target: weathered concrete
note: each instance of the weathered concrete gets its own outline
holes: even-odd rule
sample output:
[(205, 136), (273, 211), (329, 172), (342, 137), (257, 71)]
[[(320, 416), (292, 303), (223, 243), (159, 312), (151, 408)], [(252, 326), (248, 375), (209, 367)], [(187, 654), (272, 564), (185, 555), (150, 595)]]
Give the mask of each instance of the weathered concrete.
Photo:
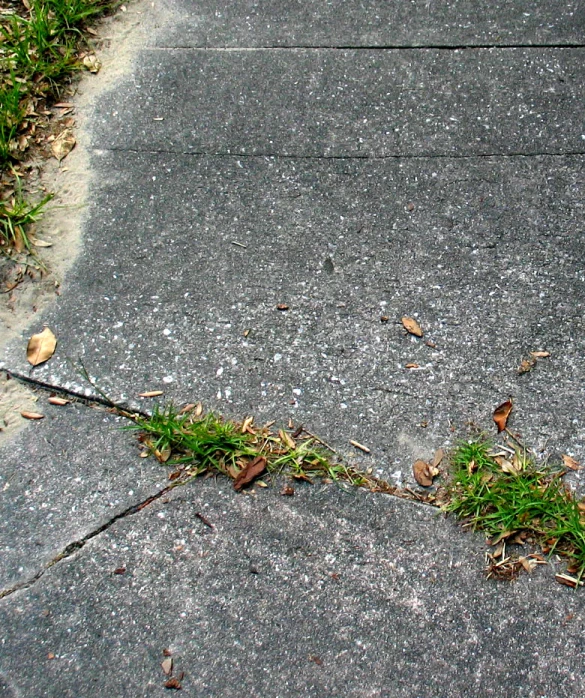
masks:
[[(509, 586), (482, 580), (482, 540), (466, 535), (429, 509), (380, 496), (316, 487), (298, 487), (294, 497), (280, 497), (274, 489), (240, 496), (222, 484), (209, 481), (183, 489), (115, 525), (73, 557), (53, 567), (35, 586), (0, 604), (0, 632), (4, 671), (19, 696), (165, 696), (162, 649), (171, 650), (176, 674), (184, 671), (183, 694), (189, 696), (405, 696), (502, 696), (573, 696), (580, 683), (584, 648), (582, 629), (585, 616), (582, 597), (556, 584), (548, 567)], [(211, 531), (194, 515), (201, 512), (216, 527)]]

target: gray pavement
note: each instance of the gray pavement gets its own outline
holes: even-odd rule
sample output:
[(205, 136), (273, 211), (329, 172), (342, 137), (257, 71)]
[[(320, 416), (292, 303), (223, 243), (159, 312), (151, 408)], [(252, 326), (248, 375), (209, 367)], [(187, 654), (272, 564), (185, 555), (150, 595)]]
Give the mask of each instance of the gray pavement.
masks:
[[(32, 374), (42, 382), (92, 395), (70, 363), (79, 358), (110, 397), (136, 404), (141, 390), (163, 388), (166, 400), (201, 401), (225, 414), (302, 422), (349, 456), (389, 478), (412, 485), (411, 464), (464, 433), (468, 421), (490, 430), (492, 409), (512, 394), (516, 403), (512, 424), (545, 458), (567, 453), (585, 460), (583, 182), (585, 158), (583, 3), (440, 3), (182, 2), (163, 15), (147, 2), (128, 8), (160, 19), (130, 74), (93, 107), (91, 118), (93, 180), (81, 254), (67, 278), (62, 295), (42, 318), (60, 338), (56, 357)], [(169, 482), (159, 464), (143, 459), (116, 417), (82, 405), (50, 409), (46, 420), (32, 425), (1, 451), (0, 477), (0, 696), (154, 696), (164, 694), (163, 649), (170, 650), (186, 696), (549, 696), (573, 696), (583, 681), (583, 596), (555, 583), (552, 564), (507, 586), (483, 579), (483, 541), (417, 504), (330, 487), (298, 487), (294, 498), (279, 497), (278, 489), (238, 495), (223, 482), (196, 482), (156, 498)], [(3, 367), (28, 376), (22, 337), (3, 352)], [(528, 374), (517, 375), (521, 359), (535, 349), (552, 352)], [(426, 333), (423, 341), (404, 334), (402, 315), (416, 316)], [(351, 452), (349, 438), (370, 446), (371, 456)], [(194, 514), (203, 513), (216, 527), (209, 530)], [(578, 472), (571, 484), (584, 487)]]

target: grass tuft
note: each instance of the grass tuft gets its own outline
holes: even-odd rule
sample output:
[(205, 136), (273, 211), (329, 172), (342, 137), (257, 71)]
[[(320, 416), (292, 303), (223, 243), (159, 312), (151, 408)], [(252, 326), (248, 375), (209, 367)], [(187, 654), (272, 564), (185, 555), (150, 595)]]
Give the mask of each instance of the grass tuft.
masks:
[(273, 475), (286, 475), (298, 480), (313, 482), (316, 477), (331, 482), (343, 482), (374, 491), (406, 496), (389, 483), (342, 461), (316, 437), (302, 429), (273, 431), (270, 424), (255, 426), (252, 417), (240, 422), (225, 419), (211, 412), (204, 414), (200, 405), (179, 411), (171, 405), (162, 408), (156, 406), (151, 416), (134, 416), (135, 423), (127, 428), (139, 432), (139, 440), (145, 448), (143, 455), (154, 455), (160, 462), (179, 466), (181, 475), (222, 474), (234, 479), (256, 459), (260, 457), (266, 458), (266, 472)]
[(537, 466), (525, 449), (516, 445), (499, 452), (491, 448), (489, 442), (481, 440), (459, 444), (451, 458), (453, 480), (449, 490), (449, 500), (443, 509), (454, 514), (473, 529), (484, 531), (494, 544), (504, 541), (537, 543), (545, 553), (556, 553), (569, 559), (569, 570), (576, 574), (579, 583), (585, 574), (585, 503), (576, 501), (572, 492), (562, 480), (566, 470), (560, 466)]

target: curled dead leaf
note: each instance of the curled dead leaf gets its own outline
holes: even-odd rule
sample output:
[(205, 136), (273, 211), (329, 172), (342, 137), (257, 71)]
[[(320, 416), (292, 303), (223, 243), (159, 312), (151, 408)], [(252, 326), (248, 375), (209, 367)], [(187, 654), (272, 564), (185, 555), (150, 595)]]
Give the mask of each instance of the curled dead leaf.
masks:
[(55, 138), (51, 145), (52, 152), (55, 158), (60, 162), (69, 154), (76, 144), (76, 140), (71, 129), (66, 129)]
[(405, 316), (401, 318), (402, 324), (406, 330), (406, 331), (415, 336), (420, 337), (424, 334), (418, 322), (410, 317)]
[(433, 458), (432, 463), (433, 466), (438, 467), (442, 461), (444, 457), (444, 450), (440, 447), (435, 453)]
[(237, 491), (241, 491), (244, 486), (252, 481), (266, 469), (267, 459), (263, 456), (258, 456), (247, 464), (237, 475), (234, 482), (234, 489)]
[(578, 461), (567, 455), (563, 453), (562, 460), (563, 458), (563, 463), (565, 467), (571, 470), (576, 471), (580, 469), (580, 465)]
[(288, 305), (284, 303), (281, 303), (276, 306), (276, 308), (280, 311), (285, 311), (289, 309), (289, 307)]
[[(422, 460), (417, 460), (413, 466), (413, 475), (418, 484), (424, 487), (430, 487), (433, 483), (433, 476), (431, 466), (426, 462)], [(437, 470), (436, 474), (438, 474), (438, 470), (436, 468), (432, 470)]]
[(555, 574), (555, 580), (560, 584), (568, 586), (572, 588), (577, 588), (580, 584), (581, 586), (585, 583), (578, 579), (566, 574)]
[(42, 332), (31, 336), (27, 346), (27, 359), (32, 366), (36, 366), (42, 364), (52, 357), (56, 348), (57, 342), (56, 338), (52, 331), (46, 326)]
[(296, 443), (289, 434), (285, 431), (281, 429), (278, 433), (279, 433), (279, 437), (282, 443), (287, 447), (293, 451), (296, 447)]
[(89, 72), (94, 73), (98, 73), (101, 67), (101, 63), (95, 54), (90, 54), (83, 57), (82, 63)]
[(535, 358), (546, 358), (551, 356), (550, 352), (546, 351), (532, 351), (534, 352), (530, 352), (531, 356)]
[(536, 365), (536, 359), (533, 355), (531, 357), (523, 359), (518, 369), (518, 374), (521, 375), (525, 373), (530, 372)]
[(23, 410), (20, 414), (24, 418), (30, 420), (40, 420), (44, 418), (44, 415), (40, 413)]
[(37, 247), (41, 248), (45, 248), (52, 247), (53, 243), (36, 238), (32, 240), (32, 244)]
[(153, 391), (148, 391), (140, 393), (139, 392), (139, 397), (147, 398), (156, 397), (164, 394), (162, 390), (151, 390)]
[(281, 489), (280, 494), (283, 496), (293, 496), (295, 491), (293, 487), (289, 485), (286, 485)]
[(168, 676), (172, 673), (173, 663), (173, 659), (170, 657), (166, 659), (161, 663), (161, 667), (164, 673)]
[(171, 455), (171, 448), (168, 446), (166, 446), (162, 449), (155, 449), (154, 454), (158, 461), (162, 463), (166, 463), (169, 459)]
[(405, 365), (406, 370), (407, 369), (416, 369), (420, 367), (417, 363), (409, 363)]
[(512, 410), (513, 404), (511, 398), (496, 408), (493, 414), (493, 419), (498, 429), (498, 433), (506, 429), (508, 419), (510, 414)]

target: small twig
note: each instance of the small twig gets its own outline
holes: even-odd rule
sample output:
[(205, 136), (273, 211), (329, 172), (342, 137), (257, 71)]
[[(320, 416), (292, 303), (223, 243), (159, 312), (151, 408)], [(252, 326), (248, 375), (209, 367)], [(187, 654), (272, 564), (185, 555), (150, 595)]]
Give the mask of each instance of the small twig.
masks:
[(337, 455), (339, 455), (337, 451), (332, 447), (314, 434), (310, 432), (310, 431), (303, 427), (302, 431), (333, 453)]
[(242, 248), (247, 249), (248, 246), (245, 244), (235, 241), (231, 241), (231, 244)]
[(200, 519), (203, 524), (213, 530), (215, 528), (213, 524), (202, 514), (198, 512), (194, 515), (199, 519)]

